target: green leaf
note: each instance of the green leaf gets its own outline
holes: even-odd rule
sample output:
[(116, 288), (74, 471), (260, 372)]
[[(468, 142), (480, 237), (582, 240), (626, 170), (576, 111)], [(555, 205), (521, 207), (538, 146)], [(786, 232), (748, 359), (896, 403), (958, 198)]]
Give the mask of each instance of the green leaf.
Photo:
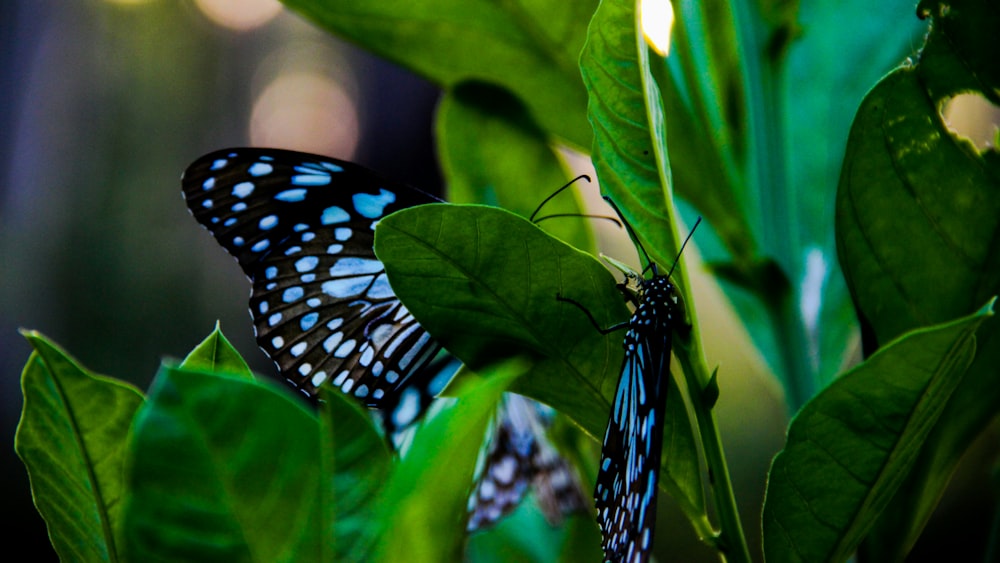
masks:
[[(543, 233), (536, 225), (501, 209), (473, 205), (437, 204), (397, 212), (380, 221), (376, 229), (375, 251), (386, 266), (391, 285), (417, 319), (442, 345), (473, 369), (479, 369), (497, 360), (520, 355), (533, 361), (528, 372), (511, 389), (544, 402), (575, 420), (587, 432), (598, 440), (603, 436), (622, 365), (622, 333), (601, 335), (578, 308), (556, 300), (556, 294), (576, 300), (589, 310), (603, 328), (628, 320), (628, 312), (609, 272), (596, 260)], [(668, 399), (661, 483), (690, 514), (704, 514), (695, 442), (683, 402), (671, 383)]]
[(370, 559), (378, 530), (375, 520), (376, 513), (374, 500), (386, 481), (392, 468), (393, 456), (385, 440), (375, 427), (371, 415), (355, 401), (340, 392), (324, 387), (321, 391), (322, 400), (320, 414), (323, 461), (321, 477), (332, 481), (332, 485), (320, 487), (321, 503), (326, 509), (321, 512), (322, 517), (332, 516), (324, 526), (319, 526), (323, 538), (333, 538), (333, 551), (330, 557), (325, 551), (321, 561), (364, 561)]
[[(924, 2), (918, 11), (936, 17), (917, 66), (897, 69), (876, 86), (865, 99), (852, 128), (837, 200), (838, 249), (851, 291), (864, 322), (879, 343), (915, 326), (947, 319), (1000, 292), (1000, 196), (1000, 159), (995, 148), (980, 153), (967, 140), (956, 137), (945, 125), (938, 111), (949, 97), (972, 90), (996, 102), (1000, 79), (993, 62), (1000, 54), (992, 37), (1000, 21), (1000, 9), (993, 3), (958, 2), (947, 5)], [(963, 453), (1000, 408), (1000, 387), (995, 386), (995, 367), (1000, 360), (1000, 332), (993, 322), (979, 331), (977, 357), (926, 443), (916, 465), (862, 550), (876, 561), (902, 558), (916, 541)]]
[(844, 561), (852, 554), (911, 468), (921, 446), (975, 354), (975, 331), (992, 312), (992, 301), (976, 313), (956, 321), (910, 332), (889, 344), (864, 363), (846, 374), (808, 403), (792, 421), (784, 449), (776, 456), (771, 466), (763, 516), (764, 549), (767, 561)]
[[(543, 201), (568, 181), (557, 155), (547, 142), (547, 135), (531, 118), (523, 104), (506, 90), (483, 83), (462, 83), (446, 93), (439, 107), (437, 119), (438, 150), (448, 187), (448, 200), (455, 203), (484, 203), (498, 206), (526, 217), (530, 216)], [(587, 219), (567, 217), (538, 223), (548, 232), (581, 250), (594, 251), (594, 245)], [(546, 203), (539, 216), (583, 213), (572, 192), (566, 192)], [(581, 181), (580, 189), (596, 189)]]
[(124, 535), (129, 559), (137, 561), (272, 561), (319, 560), (325, 538), (320, 503), (321, 489), (329, 484), (321, 474), (318, 422), (316, 416), (271, 383), (165, 366), (153, 383), (147, 403), (137, 416), (131, 451), (130, 500), (127, 506)]
[(516, 383), (513, 390), (533, 397), (571, 416), (594, 436), (602, 436), (622, 359), (621, 335), (601, 336), (577, 308), (557, 301), (557, 294), (577, 300), (587, 307), (604, 327), (626, 320), (629, 314), (609, 272), (593, 258), (543, 233), (538, 227), (506, 211), (482, 205), (435, 204), (399, 211), (380, 221), (376, 229), (375, 252), (384, 263), (392, 287), (418, 320), (449, 350), (475, 371), (500, 360), (524, 354), (534, 361), (528, 374)]
[(15, 438), (15, 450), (27, 468), (35, 505), (47, 525), (49, 538), (62, 561), (119, 561), (120, 557), (116, 535), (121, 523), (121, 509), (124, 492), (124, 467), (126, 439), (135, 413), (143, 403), (142, 393), (128, 384), (89, 372), (49, 340), (33, 330), (23, 333), (34, 349), (23, 371), (21, 381), (24, 403)]
[(180, 367), (190, 370), (223, 373), (244, 377), (248, 379), (253, 379), (253, 374), (246, 362), (239, 353), (224, 336), (218, 323), (212, 333), (204, 340), (185, 358)]
[(344, 0), (284, 0), (285, 4), (328, 30), (413, 71), (444, 87), (474, 79), (502, 86), (527, 104), (531, 114), (545, 130), (581, 147), (590, 146), (590, 132), (585, 121), (586, 95), (575, 63), (584, 40), (585, 24), (597, 3), (592, 0), (577, 2), (540, 1), (498, 3), (485, 0), (436, 0), (431, 2)]
[[(669, 165), (666, 161), (666, 137), (662, 111), (658, 104), (647, 106), (648, 100), (659, 100), (658, 88), (639, 57), (646, 50), (637, 48), (635, 1), (602, 1), (590, 24), (587, 39), (580, 61), (582, 75), (589, 94), (588, 114), (594, 133), (592, 157), (603, 191), (610, 195), (654, 261), (661, 264), (672, 264), (679, 244), (674, 230), (669, 194), (671, 186)], [(657, 158), (663, 158), (663, 168), (658, 168)]]
[(930, 96), (915, 67), (902, 67), (888, 76), (866, 97), (852, 129), (837, 201), (838, 240), (841, 262), (855, 302), (881, 343), (913, 327), (942, 322), (956, 311), (971, 309), (1000, 290), (1000, 256), (997, 243), (1000, 223), (1000, 159), (984, 159), (969, 142), (951, 135), (937, 112), (938, 101)]
[(515, 378), (521, 376), (525, 369), (514, 362), (508, 362), (487, 370), (481, 378), (465, 377), (453, 403), (434, 415), (418, 428), (409, 451), (390, 477), (380, 501), (379, 521), (385, 526), (378, 548), (378, 561), (436, 562), (461, 560), (467, 514), (467, 502), (480, 445), (501, 395)]

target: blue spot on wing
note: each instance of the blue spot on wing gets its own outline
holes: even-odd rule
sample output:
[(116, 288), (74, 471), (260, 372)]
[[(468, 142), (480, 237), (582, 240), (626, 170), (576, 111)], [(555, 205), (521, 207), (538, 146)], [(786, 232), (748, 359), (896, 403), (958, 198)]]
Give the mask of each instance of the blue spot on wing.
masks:
[(303, 201), (307, 193), (307, 190), (302, 188), (297, 188), (295, 189), (289, 189), (278, 193), (273, 197), (277, 200), (288, 202), (296, 202)]
[(396, 196), (394, 193), (384, 189), (380, 189), (380, 193), (377, 195), (362, 193), (354, 194), (352, 199), (355, 207), (358, 213), (367, 218), (377, 218), (383, 216), (385, 207), (396, 201)]
[(337, 206), (332, 206), (323, 210), (321, 217), (321, 223), (324, 225), (328, 225), (350, 221), (350, 214), (342, 208)]

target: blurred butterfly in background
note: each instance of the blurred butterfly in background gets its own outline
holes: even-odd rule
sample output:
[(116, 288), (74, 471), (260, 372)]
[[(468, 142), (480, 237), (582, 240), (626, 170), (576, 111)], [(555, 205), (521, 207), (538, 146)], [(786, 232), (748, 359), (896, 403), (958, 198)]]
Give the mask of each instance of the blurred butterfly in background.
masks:
[[(250, 307), (257, 344), (276, 364), (283, 379), (313, 401), (322, 385), (330, 385), (379, 412), (388, 437), (418, 421), (460, 365), (424, 330), (392, 291), (383, 266), (373, 252), (374, 226), (385, 215), (408, 207), (442, 201), (418, 189), (382, 178), (359, 165), (326, 157), (278, 149), (238, 148), (215, 151), (198, 159), (183, 173), (183, 195), (192, 214), (238, 262), (252, 284)], [(495, 460), (506, 468), (512, 459), (518, 467), (496, 470), (489, 455), (482, 474), (503, 478), (509, 470), (515, 484), (528, 475), (533, 482), (564, 478), (564, 471), (550, 472), (548, 467), (564, 467), (575, 480), (572, 467), (558, 455), (546, 439), (535, 402), (508, 394), (491, 444), (505, 453), (516, 443), (517, 456), (496, 453)], [(506, 497), (502, 503), (484, 493), (481, 478), (470, 503), (470, 530), (487, 525), (512, 509), (524, 493)], [(494, 480), (494, 490), (501, 492), (509, 481)], [(479, 500), (501, 510), (481, 509)], [(562, 491), (559, 483), (538, 485)], [(569, 511), (578, 509), (576, 501), (566, 504)]]
[(517, 394), (506, 393), (498, 410), (495, 430), (489, 443), (484, 464), (469, 500), (469, 516), (467, 528), (470, 532), (490, 527), (516, 508), (530, 488), (540, 509), (551, 525), (558, 526), (567, 514), (591, 510), (573, 466), (562, 457), (546, 437), (546, 430), (551, 424), (554, 413), (547, 407)]

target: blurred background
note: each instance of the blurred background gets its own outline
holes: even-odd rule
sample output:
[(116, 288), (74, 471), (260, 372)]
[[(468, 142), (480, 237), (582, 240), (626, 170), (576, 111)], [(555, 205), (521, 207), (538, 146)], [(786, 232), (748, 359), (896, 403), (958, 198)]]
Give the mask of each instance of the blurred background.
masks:
[[(0, 434), (0, 483), (7, 542), (36, 561), (54, 560), (42, 520), (32, 506), (27, 474), (11, 447), (21, 406), (19, 374), (31, 350), (17, 329), (36, 329), (55, 340), (89, 369), (147, 387), (163, 357), (181, 358), (212, 330), (216, 320), (257, 372), (273, 374), (275, 369), (254, 344), (247, 304), (249, 285), (237, 265), (189, 215), (180, 194), (180, 173), (198, 156), (222, 147), (252, 145), (297, 149), (359, 162), (390, 177), (440, 194), (442, 183), (434, 152), (433, 115), (439, 91), (426, 81), (325, 34), (271, 0), (5, 0), (0, 3)], [(749, 541), (759, 550), (759, 515), (768, 464), (782, 443), (787, 416), (780, 392), (710, 278), (693, 267), (699, 313), (707, 316), (709, 365), (724, 365), (720, 406), (721, 425)], [(717, 561), (715, 553), (701, 545), (668, 497), (661, 496), (658, 539), (680, 561)], [(962, 534), (944, 529), (944, 543), (962, 542)], [(626, 239), (615, 256), (633, 257)], [(966, 511), (968, 499), (959, 495), (956, 511)], [(586, 170), (585, 157), (569, 159)], [(686, 253), (688, 261), (697, 260), (696, 247)]]

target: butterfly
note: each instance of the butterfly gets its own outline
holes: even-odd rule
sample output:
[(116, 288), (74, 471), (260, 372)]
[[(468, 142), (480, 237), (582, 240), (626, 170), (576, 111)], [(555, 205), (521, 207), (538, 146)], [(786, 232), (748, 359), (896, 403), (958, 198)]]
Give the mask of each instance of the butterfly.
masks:
[[(618, 286), (636, 307), (628, 322), (602, 329), (587, 309), (575, 301), (560, 296), (556, 299), (574, 304), (583, 311), (602, 335), (626, 328), (623, 344), (625, 353), (603, 442), (594, 495), (597, 518), (602, 534), (602, 547), (607, 561), (638, 563), (648, 561), (652, 550), (656, 512), (657, 488), (661, 458), (666, 397), (670, 374), (670, 359), (674, 332), (684, 332), (688, 329), (683, 303), (671, 278), (672, 271), (660, 275), (657, 265), (646, 256), (648, 266), (640, 273), (626, 273), (626, 283)], [(652, 277), (644, 278), (647, 271)]]
[[(314, 400), (321, 386), (330, 385), (381, 413), (388, 436), (418, 420), (457, 369), (457, 362), (424, 330), (392, 291), (383, 266), (373, 252), (374, 228), (379, 219), (402, 208), (442, 201), (414, 187), (387, 180), (360, 165), (326, 157), (278, 149), (236, 148), (211, 152), (192, 163), (182, 177), (183, 194), (193, 216), (235, 258), (251, 282), (250, 310), (258, 346), (272, 359), (288, 384)], [(549, 471), (549, 467), (570, 468), (545, 439), (533, 401), (518, 399), (532, 406), (501, 409), (497, 431), (518, 438), (519, 448), (535, 454), (515, 460), (529, 465), (514, 471), (532, 476), (541, 485), (561, 492), (562, 484), (545, 478), (561, 479), (562, 472)], [(486, 513), (473, 501), (469, 513)], [(500, 475), (487, 461), (486, 474)], [(497, 463), (508, 463), (508, 457), (497, 456)], [(506, 443), (498, 437), (493, 444)]]
[(570, 462), (562, 457), (545, 436), (553, 418), (551, 411), (539, 403), (513, 393), (506, 393), (498, 410), (496, 425), (483, 466), (469, 500), (467, 530), (471, 532), (489, 527), (514, 510), (530, 488), (534, 493), (535, 499), (549, 523), (556, 527), (565, 515), (590, 509), (580, 482)]

